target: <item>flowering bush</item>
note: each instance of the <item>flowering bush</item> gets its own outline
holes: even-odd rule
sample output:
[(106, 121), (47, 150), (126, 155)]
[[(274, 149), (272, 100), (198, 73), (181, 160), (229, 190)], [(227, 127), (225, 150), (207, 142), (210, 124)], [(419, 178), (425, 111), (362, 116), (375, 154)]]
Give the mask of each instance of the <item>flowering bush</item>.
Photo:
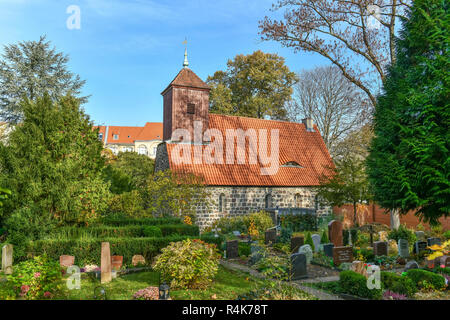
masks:
[(388, 290), (383, 293), (383, 300), (407, 300), (407, 299), (406, 295), (400, 294), (399, 294)]
[(219, 257), (215, 245), (209, 244), (197, 239), (192, 240), (188, 239), (178, 242), (174, 242), (161, 250), (162, 252), (156, 259), (154, 266), (154, 270), (161, 272), (161, 276), (166, 280), (171, 281), (171, 288), (197, 288), (206, 287), (212, 280), (218, 271)]
[(133, 296), (134, 299), (139, 300), (159, 300), (159, 291), (158, 287), (147, 287), (149, 288), (142, 289), (136, 292)]
[(32, 259), (20, 263), (14, 267), (14, 271), (12, 275), (8, 276), (8, 280), (13, 284), (16, 295), (28, 299), (36, 300), (37, 299), (51, 299), (61, 288), (61, 282), (62, 276), (61, 269), (58, 262), (50, 260), (47, 256), (37, 256)]

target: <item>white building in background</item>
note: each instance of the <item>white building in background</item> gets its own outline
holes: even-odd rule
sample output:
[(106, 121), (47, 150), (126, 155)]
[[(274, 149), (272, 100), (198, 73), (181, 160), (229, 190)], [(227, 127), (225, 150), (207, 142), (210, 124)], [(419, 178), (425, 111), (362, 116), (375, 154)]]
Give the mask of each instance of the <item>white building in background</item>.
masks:
[(156, 157), (156, 151), (158, 144), (162, 142), (163, 132), (163, 123), (155, 123), (147, 122), (144, 127), (112, 126), (98, 126), (99, 130), (99, 138), (103, 143), (105, 148), (109, 149), (116, 155), (120, 152), (136, 152), (147, 156), (153, 159)]

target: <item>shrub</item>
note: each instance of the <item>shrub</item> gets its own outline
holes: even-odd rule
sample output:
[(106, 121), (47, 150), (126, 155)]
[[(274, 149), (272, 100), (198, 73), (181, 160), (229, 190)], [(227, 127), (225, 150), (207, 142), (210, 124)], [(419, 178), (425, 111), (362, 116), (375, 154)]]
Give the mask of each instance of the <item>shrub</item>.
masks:
[(174, 234), (185, 235), (194, 236), (198, 236), (199, 234), (199, 227), (195, 225), (179, 224), (168, 224), (166, 225), (161, 225), (157, 226), (159, 227), (161, 231), (163, 236), (166, 236)]
[(406, 276), (412, 280), (416, 285), (420, 289), (425, 289), (429, 287), (435, 290), (440, 290), (444, 289), (446, 285), (445, 283), (445, 279), (442, 275), (438, 274), (428, 271), (420, 269), (411, 269), (406, 272)]
[(12, 275), (8, 276), (8, 280), (12, 283), (15, 289), (16, 295), (24, 298), (33, 300), (40, 299), (49, 299), (55, 296), (61, 289), (62, 284), (60, 282), (62, 278), (61, 269), (59, 264), (57, 261), (53, 261), (44, 255), (45, 256), (37, 256), (30, 260), (24, 261), (15, 266)]
[(251, 253), (251, 245), (248, 243), (243, 242), (239, 242), (238, 244), (238, 248), (239, 256), (243, 256), (248, 257)]
[(329, 241), (327, 233), (324, 229), (321, 236), (321, 242), (322, 244), (326, 244), (330, 242)]
[(290, 244), (290, 240), (292, 236), (293, 232), (291, 228), (287, 227), (281, 227), (280, 236), (278, 239), (278, 242), (288, 244)]
[(115, 196), (110, 200), (109, 207), (109, 212), (114, 213), (124, 213), (130, 217), (134, 217), (145, 216), (146, 214), (144, 210), (144, 205), (142, 197), (138, 190), (131, 190), (133, 191), (123, 193)]
[(306, 244), (310, 245), (311, 248), (313, 252), (315, 251), (315, 247), (313, 242), (312, 237), (310, 232), (307, 232), (306, 237), (304, 242), (305, 246)]
[(388, 237), (389, 239), (394, 240), (398, 242), (399, 239), (403, 239), (407, 240), (410, 244), (415, 242), (416, 240), (416, 236), (414, 231), (409, 229), (404, 225), (400, 225), (398, 229), (396, 231), (395, 229), (389, 232)]
[(101, 219), (102, 224), (110, 226), (114, 226), (137, 225), (155, 225), (176, 224), (182, 224), (181, 218), (175, 217), (151, 218), (131, 218), (115, 214), (117, 215), (109, 215)]
[(450, 240), (450, 230), (447, 230), (443, 235), (443, 236), (446, 240)]
[(317, 225), (316, 216), (312, 214), (300, 214), (296, 215), (292, 214), (281, 215), (281, 226), (289, 226), (295, 232), (297, 232), (309, 230), (315, 230), (317, 229)]
[(367, 286), (367, 281), (366, 277), (360, 274), (350, 270), (342, 271), (339, 276), (339, 284), (343, 292), (352, 295), (364, 298), (372, 299), (377, 300), (381, 299), (382, 295), (382, 289), (374, 289), (370, 290)]
[(410, 278), (403, 276), (401, 276), (391, 272), (381, 272), (381, 281), (384, 288), (388, 289), (393, 292), (411, 297), (417, 292), (417, 288), (414, 282)]
[(288, 276), (289, 264), (287, 257), (273, 256), (265, 256), (256, 263), (257, 270), (261, 272), (264, 276), (271, 279), (288, 280)]
[(216, 251), (216, 246), (208, 244), (200, 240), (192, 240), (189, 239), (173, 243), (161, 250), (162, 252), (156, 259), (154, 266), (154, 270), (161, 272), (161, 275), (165, 280), (170, 281), (172, 288), (204, 288), (212, 281), (218, 270), (219, 256)]
[(262, 211), (261, 212), (251, 213), (253, 214), (239, 216), (227, 218), (227, 217), (222, 218), (217, 222), (216, 227), (221, 229), (221, 233), (225, 234), (234, 231), (238, 231), (242, 233), (246, 234), (253, 221), (254, 228), (255, 227), (259, 234), (263, 234), (268, 229), (274, 226), (272, 219), (269, 213)]
[(144, 226), (143, 229), (143, 233), (145, 237), (162, 237), (162, 233), (161, 229), (157, 226)]
[(383, 293), (383, 300), (407, 300), (407, 296), (405, 295), (390, 291), (391, 290), (388, 290)]
[(353, 248), (353, 255), (359, 260), (366, 262), (372, 262), (375, 260), (375, 256), (373, 252), (373, 250), (370, 250), (366, 248), (363, 248), (359, 249)]
[(57, 229), (57, 231), (45, 237), (44, 239), (63, 239), (61, 240), (69, 239), (92, 238), (98, 238), (121, 237), (143, 237), (143, 226), (133, 225), (127, 225), (122, 227), (101, 226), (95, 227), (64, 227)]

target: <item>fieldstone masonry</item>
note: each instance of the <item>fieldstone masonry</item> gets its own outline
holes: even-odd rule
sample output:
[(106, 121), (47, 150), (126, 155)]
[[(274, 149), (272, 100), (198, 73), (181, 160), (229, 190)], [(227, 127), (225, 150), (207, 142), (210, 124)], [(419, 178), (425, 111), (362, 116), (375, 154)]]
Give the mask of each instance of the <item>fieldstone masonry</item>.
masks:
[[(244, 187), (226, 186), (222, 187), (208, 186), (206, 191), (210, 193), (213, 204), (208, 208), (204, 206), (200, 206), (196, 208), (197, 218), (197, 223), (201, 229), (208, 227), (214, 222), (224, 216), (231, 217), (257, 212), (265, 209), (265, 198), (269, 193), (272, 197), (272, 206), (282, 208), (294, 208), (298, 206), (295, 202), (296, 195), (299, 195), (302, 200), (302, 207), (307, 208), (316, 208), (315, 195), (316, 195), (312, 189), (307, 187)], [(317, 205), (317, 214), (320, 216), (330, 212), (331, 207)], [(224, 201), (223, 206), (223, 212), (219, 212), (218, 200), (222, 194)]]

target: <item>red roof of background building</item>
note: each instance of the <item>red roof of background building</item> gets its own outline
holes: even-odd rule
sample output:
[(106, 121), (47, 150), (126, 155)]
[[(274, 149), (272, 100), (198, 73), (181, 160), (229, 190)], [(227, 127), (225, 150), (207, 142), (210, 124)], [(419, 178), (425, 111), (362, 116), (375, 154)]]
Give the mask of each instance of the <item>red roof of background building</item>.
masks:
[[(141, 141), (162, 140), (163, 132), (163, 123), (153, 123), (147, 122), (144, 127), (113, 126), (108, 126), (108, 132), (107, 143), (128, 144), (134, 144), (135, 140)], [(99, 132), (103, 134), (102, 141), (105, 141), (106, 130), (106, 126), (98, 126)], [(114, 135), (118, 135), (118, 139), (114, 140)]]
[[(209, 129), (215, 128), (221, 131), (225, 140), (226, 129), (236, 129), (240, 128), (244, 130), (253, 129), (268, 129), (268, 150), (270, 154), (270, 129), (279, 129), (279, 168), (277, 173), (273, 175), (261, 175), (261, 164), (249, 164), (247, 155), (245, 164), (226, 164), (225, 157), (226, 152), (224, 147), (224, 164), (177, 164), (172, 161), (171, 154), (177, 144), (167, 142), (167, 149), (169, 157), (170, 169), (175, 172), (184, 173), (192, 173), (203, 178), (206, 185), (236, 186), (318, 186), (320, 176), (327, 173), (327, 168), (332, 167), (333, 163), (316, 125), (313, 132), (307, 132), (304, 123), (297, 123), (242, 117), (209, 114)], [(288, 162), (297, 162), (301, 167), (281, 167)], [(193, 157), (193, 146), (191, 146), (191, 156)]]

